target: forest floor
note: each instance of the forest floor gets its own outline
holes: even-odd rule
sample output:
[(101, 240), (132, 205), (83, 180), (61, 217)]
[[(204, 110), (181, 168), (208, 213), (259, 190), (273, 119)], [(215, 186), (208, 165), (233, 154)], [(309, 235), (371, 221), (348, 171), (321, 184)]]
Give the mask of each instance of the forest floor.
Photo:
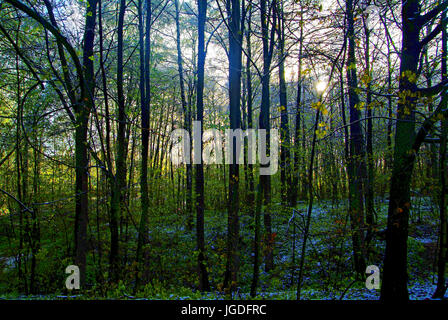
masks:
[[(207, 294), (201, 293), (195, 289), (196, 279), (195, 233), (185, 230), (183, 221), (175, 214), (162, 215), (159, 220), (152, 219), (150, 245), (147, 253), (152, 259), (152, 275), (157, 279), (146, 286), (142, 291), (133, 296), (131, 283), (122, 283), (116, 288), (101, 296), (94, 290), (86, 296), (75, 295), (71, 298), (108, 299), (222, 299), (229, 298), (220, 290), (225, 266), (226, 228), (226, 214), (221, 212), (207, 211), (205, 220), (207, 261), (212, 292)], [(307, 244), (301, 298), (306, 300), (310, 299), (331, 300), (379, 300), (379, 290), (367, 290), (364, 282), (355, 278), (352, 265), (351, 237), (347, 212), (347, 202), (320, 201), (315, 204), (312, 215), (309, 240)], [(273, 231), (272, 244), (274, 244), (275, 269), (268, 272), (264, 272), (264, 263), (260, 269), (260, 281), (257, 299), (296, 299), (297, 276), (303, 238), (302, 234), (307, 206), (307, 202), (302, 202), (297, 206), (293, 219), (293, 210), (284, 211), (279, 203), (271, 207)], [(413, 300), (430, 299), (436, 284), (435, 266), (437, 247), (438, 211), (429, 198), (414, 198), (410, 221), (408, 247), (409, 296)], [(238, 290), (234, 295), (233, 299), (250, 299), (249, 292), (252, 275), (252, 259), (253, 217), (248, 213), (242, 213), (240, 220), (241, 252), (241, 261)], [(387, 200), (377, 198), (377, 236), (371, 242), (368, 264), (377, 265), (381, 271), (385, 242), (381, 235), (385, 230), (387, 215)], [(65, 291), (49, 295), (27, 296), (0, 294), (0, 299), (63, 299), (70, 298)], [(266, 246), (262, 246), (262, 252), (266, 252)]]

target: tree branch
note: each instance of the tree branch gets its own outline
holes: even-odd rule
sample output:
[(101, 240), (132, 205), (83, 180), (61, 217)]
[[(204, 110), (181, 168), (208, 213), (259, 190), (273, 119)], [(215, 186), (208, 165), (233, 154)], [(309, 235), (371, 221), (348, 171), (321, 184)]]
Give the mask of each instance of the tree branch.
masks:
[(419, 93), (423, 96), (430, 97), (428, 96), (433, 96), (439, 94), (447, 85), (448, 87), (448, 80), (444, 80), (444, 81), (432, 87), (428, 88), (418, 88), (417, 91)]
[(448, 8), (448, 1), (446, 1), (441, 4), (440, 4), (436, 7), (424, 15), (419, 17), (419, 22), (421, 28), (423, 26), (431, 20), (433, 19), (440, 13), (444, 10)]
[(84, 83), (83, 70), (81, 63), (75, 50), (65, 37), (61, 34), (59, 30), (55, 27), (38, 13), (27, 6), (18, 0), (4, 0), (8, 3), (14, 7), (25, 13), (38, 22), (45, 28), (52, 33), (56, 40), (64, 46), (70, 55), (74, 62), (81, 85), (82, 91), (84, 87), (82, 84)]
[(0, 188), (0, 191), (6, 195), (11, 198), (15, 201), (21, 206), (23, 207), (25, 211), (27, 211), (31, 213), (33, 213), (33, 211), (29, 208), (22, 202), (14, 196), (6, 191)]
[(439, 34), (440, 34), (442, 30), (443, 22), (440, 22), (437, 26), (437, 27), (433, 29), (431, 33), (429, 34), (424, 38), (420, 41), (420, 48), (422, 48), (424, 47), (430, 42)]

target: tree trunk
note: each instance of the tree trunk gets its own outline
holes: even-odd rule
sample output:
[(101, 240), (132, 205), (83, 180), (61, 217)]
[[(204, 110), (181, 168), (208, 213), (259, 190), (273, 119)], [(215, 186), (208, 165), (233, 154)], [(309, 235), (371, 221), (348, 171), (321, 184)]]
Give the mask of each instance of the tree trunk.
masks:
[(90, 4), (87, 9), (84, 38), (83, 63), (85, 75), (86, 87), (85, 93), (81, 95), (82, 106), (75, 109), (77, 115), (76, 119), (75, 140), (75, 172), (76, 176), (75, 189), (76, 198), (75, 210), (76, 214), (75, 219), (75, 264), (80, 268), (80, 277), (81, 287), (85, 284), (87, 245), (88, 209), (88, 150), (87, 139), (89, 116), (94, 104), (94, 89), (95, 85), (94, 76), (94, 66), (92, 58), (94, 54), (94, 34), (96, 19), (96, 12), (97, 0), (89, 0)]
[(208, 277), (205, 261), (204, 220), (204, 211), (205, 207), (204, 200), (204, 184), (203, 161), (202, 157), (203, 143), (202, 141), (204, 104), (203, 100), (204, 90), (205, 56), (205, 28), (207, 5), (207, 0), (198, 0), (198, 62), (197, 95), (197, 119), (200, 123), (200, 131), (194, 134), (199, 135), (200, 142), (199, 140), (200, 163), (196, 165), (196, 224), (197, 240), (198, 260), (199, 286), (201, 291), (209, 291), (210, 287)]
[(348, 165), (349, 181), (349, 196), (350, 206), (349, 211), (351, 223), (353, 248), (354, 268), (358, 275), (364, 275), (365, 270), (364, 251), (364, 236), (363, 232), (364, 218), (363, 179), (365, 172), (364, 156), (365, 156), (362, 130), (360, 122), (359, 102), (359, 98), (356, 91), (358, 86), (356, 67), (355, 46), (354, 15), (353, 0), (348, 0), (346, 3), (348, 48), (347, 69), (347, 75), (349, 102), (350, 120), (350, 156)]
[[(247, 111), (247, 129), (253, 129), (253, 93), (252, 84), (251, 61), (252, 56), (251, 35), (251, 26), (252, 12), (252, 8), (249, 6), (247, 9), (247, 17), (246, 40), (247, 47), (246, 68), (246, 83), (247, 95), (246, 99)], [(248, 174), (249, 196), (249, 200), (248, 198), (249, 205), (253, 205), (254, 201), (254, 175), (253, 164), (248, 164)]]
[[(442, 131), (439, 155), (439, 168), (440, 190), (439, 195), (440, 221), (439, 242), (439, 246), (437, 270), (438, 280), (436, 290), (432, 298), (442, 298), (445, 294), (447, 287), (445, 275), (446, 271), (446, 265), (448, 250), (448, 224), (446, 210), (447, 203), (446, 198), (447, 188), (446, 184), (447, 166), (446, 155), (447, 151), (448, 129), (448, 119), (444, 118), (442, 121)], [(446, 29), (447, 23), (443, 21), (442, 36), (442, 46), (441, 71), (442, 75), (441, 80), (445, 82), (448, 78), (447, 58), (448, 42), (448, 37)], [(442, 15), (442, 21), (446, 20), (447, 16), (445, 11)], [(445, 109), (448, 106), (446, 105), (441, 108)]]
[[(269, 144), (270, 138), (270, 123), (269, 119), (270, 115), (270, 68), (272, 59), (275, 31), (275, 27), (271, 27), (271, 35), (269, 35), (269, 15), (267, 11), (267, 0), (261, 0), (260, 3), (261, 25), (262, 33), (263, 59), (263, 72), (261, 81), (262, 87), (261, 108), (259, 122), (259, 129), (266, 129), (266, 151), (269, 156), (270, 145)], [(269, 206), (271, 198), (271, 183), (269, 175), (260, 175), (260, 181), (263, 193), (264, 217), (264, 222), (265, 230), (264, 239), (266, 247), (265, 266), (266, 273), (274, 268), (273, 250), (271, 242), (272, 236), (271, 216), (269, 212)], [(276, 12), (274, 9), (273, 20), (274, 22), (276, 19)]]
[(290, 138), (289, 125), (288, 112), (287, 93), (285, 75), (285, 41), (284, 22), (285, 24), (282, 1), (278, 5), (278, 26), (277, 30), (279, 41), (278, 39), (279, 53), (279, 81), (280, 95), (279, 93), (281, 123), (280, 132), (281, 148), (280, 152), (281, 160), (280, 158), (281, 181), (281, 191), (282, 203), (289, 205), (291, 204), (288, 195), (290, 194), (289, 189), (291, 188), (290, 169)]
[[(187, 103), (185, 93), (185, 87), (183, 69), (183, 63), (181, 45), (181, 32), (179, 20), (179, 1), (175, 0), (175, 8), (176, 12), (175, 16), (176, 26), (176, 35), (177, 55), (177, 59), (179, 78), (181, 101), (184, 118), (184, 129), (189, 132), (189, 137), (191, 137), (191, 111), (189, 106)], [(193, 227), (192, 204), (192, 174), (191, 153), (184, 155), (188, 159), (186, 165), (186, 204), (187, 224), (187, 228), (192, 231)]]
[[(240, 22), (240, 0), (231, 0), (228, 5), (229, 25), (229, 90), (230, 130), (241, 129), (241, 114), (240, 107), (241, 85), (242, 49), (242, 32)], [(239, 166), (236, 161), (239, 157), (236, 152), (236, 145), (234, 139), (233, 148), (230, 152), (232, 153), (232, 162), (229, 167), (229, 186), (228, 209), (228, 231), (226, 272), (224, 282), (224, 287), (229, 289), (229, 294), (237, 287), (237, 275), (239, 268), (239, 197), (238, 193), (239, 185)]]
[(299, 176), (301, 173), (301, 154), (300, 156), (301, 150), (300, 139), (301, 123), (302, 87), (302, 65), (303, 43), (303, 7), (301, 3), (299, 24), (300, 26), (300, 33), (298, 65), (297, 93), (296, 100), (295, 130), (294, 133), (294, 153), (293, 174), (290, 199), (291, 207), (295, 207), (297, 204), (297, 200), (299, 193)]
[(400, 76), (399, 92), (407, 95), (399, 100), (397, 111), (398, 120), (396, 126), (393, 169), (391, 181), (386, 238), (386, 249), (384, 261), (383, 278), (381, 293), (381, 300), (408, 300), (407, 281), (407, 248), (408, 226), (410, 203), (410, 184), (415, 160), (408, 156), (418, 150), (413, 150), (415, 134), (415, 112), (416, 98), (411, 96), (416, 90), (416, 84), (411, 78), (416, 77), (420, 50), (419, 45), (419, 37), (420, 29), (414, 21), (420, 14), (419, 0), (407, 0), (402, 3), (402, 31), (403, 35), (401, 59), (400, 74), (405, 76)]
[[(303, 236), (300, 262), (299, 267), (299, 271), (296, 294), (297, 300), (300, 300), (301, 294), (302, 283), (304, 263), (305, 262), (306, 252), (307, 239), (308, 239), (312, 213), (314, 196), (313, 178), (313, 174), (315, 157), (316, 139), (317, 139), (316, 134), (318, 127), (319, 120), (320, 116), (320, 108), (316, 112), (316, 116), (314, 125), (312, 145), (311, 144), (310, 164), (308, 172), (308, 182), (307, 180), (309, 194), (308, 197), (308, 202), (309, 201)], [(318, 101), (322, 102), (322, 95)]]
[(366, 193), (365, 199), (366, 205), (366, 225), (367, 229), (366, 240), (367, 247), (372, 237), (372, 227), (375, 222), (374, 215), (374, 170), (373, 147), (373, 135), (372, 102), (371, 80), (372, 75), (373, 63), (370, 58), (370, 35), (371, 31), (368, 24), (368, 19), (363, 19), (366, 45), (365, 54), (366, 91), (367, 128), (366, 141), (366, 148), (367, 170)]
[(137, 269), (135, 290), (138, 290), (140, 278), (141, 278), (140, 272), (142, 265), (143, 246), (147, 237), (147, 224), (149, 209), (148, 166), (149, 140), (150, 118), (150, 100), (151, 96), (150, 91), (150, 45), (151, 41), (150, 34), (150, 27), (152, 11), (150, 0), (146, 0), (146, 43), (144, 40), (144, 28), (143, 0), (139, 0), (138, 5), (138, 12), (140, 60), (140, 94), (142, 131), (141, 162), (141, 175), (140, 179), (141, 191), (141, 215), (138, 234), (136, 257), (136, 265)]
[(117, 149), (116, 164), (116, 171), (114, 189), (112, 196), (110, 223), (111, 235), (110, 264), (110, 278), (113, 283), (117, 283), (120, 277), (120, 268), (119, 237), (118, 223), (124, 211), (125, 202), (124, 192), (125, 194), (126, 180), (126, 139), (125, 135), (126, 127), (126, 122), (125, 103), (123, 89), (123, 31), (124, 19), (126, 8), (126, 0), (121, 0), (118, 19), (118, 28), (117, 33), (118, 37), (117, 44), (117, 96), (118, 101), (117, 105), (118, 111)]

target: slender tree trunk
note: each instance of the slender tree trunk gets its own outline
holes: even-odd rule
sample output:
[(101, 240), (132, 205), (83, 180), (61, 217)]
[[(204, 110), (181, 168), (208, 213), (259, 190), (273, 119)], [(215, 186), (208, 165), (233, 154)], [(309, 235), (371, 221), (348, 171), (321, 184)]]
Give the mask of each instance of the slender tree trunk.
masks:
[(117, 144), (116, 171), (114, 190), (112, 197), (110, 222), (111, 236), (110, 265), (110, 278), (114, 283), (118, 282), (120, 275), (120, 269), (119, 236), (118, 223), (124, 212), (125, 203), (126, 171), (126, 139), (125, 135), (126, 129), (126, 116), (124, 95), (123, 88), (123, 29), (126, 7), (126, 0), (121, 0), (119, 11), (117, 36), (118, 34), (117, 49), (117, 73), (118, 119)]
[[(447, 189), (446, 183), (447, 165), (446, 157), (447, 149), (448, 121), (446, 118), (442, 121), (442, 131), (439, 161), (440, 169), (440, 189), (439, 196), (440, 218), (439, 245), (437, 272), (438, 278), (436, 290), (432, 298), (442, 298), (445, 294), (447, 287), (445, 273), (446, 275), (446, 267), (448, 240), (448, 226), (446, 208), (447, 203), (446, 199)], [(441, 73), (446, 74), (446, 66), (445, 71)], [(445, 46), (444, 52), (447, 49)]]
[[(437, 287), (435, 292), (432, 298), (442, 298), (445, 294), (447, 287), (445, 273), (446, 275), (446, 264), (448, 257), (448, 225), (446, 209), (447, 201), (446, 202), (447, 187), (446, 183), (447, 171), (447, 162), (446, 155), (447, 151), (448, 129), (448, 119), (444, 118), (442, 121), (442, 131), (439, 158), (439, 164), (440, 190), (439, 197), (440, 219), (439, 244), (437, 271), (438, 278)], [(446, 81), (448, 78), (447, 58), (448, 42), (448, 37), (446, 28), (447, 24), (446, 21), (447, 15), (445, 11), (442, 15), (443, 26), (442, 31), (442, 60), (441, 65), (442, 81)], [(447, 107), (446, 103), (443, 109)]]
[(89, 116), (94, 104), (94, 89), (95, 85), (94, 76), (94, 66), (92, 58), (94, 54), (94, 35), (96, 20), (96, 14), (97, 0), (90, 0), (87, 10), (84, 37), (83, 62), (85, 75), (86, 89), (84, 94), (81, 94), (81, 107), (74, 109), (77, 115), (76, 119), (75, 138), (75, 172), (76, 176), (75, 199), (75, 264), (80, 268), (80, 277), (81, 287), (85, 284), (87, 245), (88, 211), (88, 162), (89, 164), (88, 153), (87, 139)]
[(366, 201), (366, 225), (367, 229), (366, 240), (366, 246), (370, 242), (372, 234), (372, 227), (375, 222), (374, 213), (374, 170), (373, 147), (373, 131), (372, 94), (371, 87), (373, 63), (370, 58), (370, 31), (367, 19), (363, 19), (366, 45), (365, 54), (365, 67), (367, 92), (366, 94), (367, 126), (366, 143), (367, 175), (365, 203)]
[(358, 86), (355, 50), (354, 13), (353, 0), (348, 0), (346, 3), (348, 48), (347, 69), (347, 75), (349, 102), (350, 118), (350, 156), (348, 165), (349, 181), (349, 196), (350, 206), (349, 210), (351, 223), (354, 260), (354, 269), (358, 275), (364, 275), (365, 270), (364, 251), (364, 236), (363, 232), (364, 220), (363, 177), (365, 176), (364, 149), (363, 136), (360, 121), (359, 103), (360, 101), (356, 91)]
[[(23, 180), (22, 176), (23, 172), (22, 160), (23, 156), (21, 138), (23, 115), (23, 106), (21, 96), (21, 84), (22, 84), (19, 65), (19, 56), (16, 54), (15, 65), (17, 77), (16, 79), (17, 83), (16, 94), (17, 101), (16, 138), (16, 152), (17, 194), (17, 198), (22, 204), (24, 200), (23, 194), (27, 192), (23, 192)], [(28, 295), (28, 289), (26, 272), (23, 272), (23, 267), (26, 267), (26, 261), (24, 261), (24, 240), (26, 232), (24, 226), (24, 211), (19, 203), (17, 209), (19, 216), (19, 252), (17, 260), (17, 264), (19, 283), (19, 288), (23, 290)], [(18, 34), (16, 40), (18, 44)]]
[(300, 28), (299, 54), (298, 63), (298, 73), (297, 86), (296, 107), (295, 124), (294, 139), (294, 153), (293, 174), (290, 200), (291, 202), (291, 206), (294, 207), (297, 205), (297, 200), (299, 193), (299, 176), (301, 172), (301, 154), (300, 136), (301, 126), (301, 121), (302, 87), (302, 65), (303, 43), (303, 7), (300, 1), (301, 8), (300, 9), (300, 18), (299, 22)]
[[(241, 129), (241, 112), (240, 107), (241, 85), (242, 49), (242, 36), (240, 10), (240, 0), (232, 0), (228, 2), (229, 28), (229, 76), (230, 130)], [(229, 289), (229, 294), (237, 287), (237, 276), (239, 268), (239, 196), (238, 192), (239, 186), (239, 166), (237, 162), (238, 157), (236, 145), (234, 138), (233, 148), (229, 151), (232, 153), (232, 162), (229, 166), (229, 177), (228, 220), (227, 263), (224, 283), (224, 287)]]
[[(40, 245), (40, 227), (38, 215), (38, 210), (37, 206), (33, 206), (31, 216), (31, 232), (30, 239), (32, 259), (31, 265), (30, 286), (30, 290), (32, 294), (38, 293), (38, 287), (36, 282), (37, 274), (37, 255)], [(40, 153), (34, 148), (34, 164), (33, 173), (34, 171), (33, 180), (33, 202), (39, 202), (40, 170)], [(36, 148), (40, 151), (41, 145), (38, 139), (37, 133), (35, 133), (35, 137), (34, 142)]]
[(203, 103), (204, 87), (205, 59), (205, 27), (207, 7), (207, 0), (198, 0), (198, 62), (197, 95), (197, 119), (200, 123), (200, 132), (195, 132), (199, 136), (200, 142), (199, 140), (200, 163), (196, 165), (196, 224), (197, 240), (198, 260), (199, 286), (201, 291), (209, 291), (210, 287), (208, 278), (208, 274), (205, 262), (204, 223), (204, 211), (205, 207), (204, 200), (204, 180), (202, 152), (203, 148), (202, 136), (203, 130), (203, 125), (204, 101)]
[[(262, 89), (261, 108), (259, 122), (259, 128), (266, 130), (266, 151), (269, 156), (270, 148), (269, 144), (270, 138), (270, 123), (269, 119), (270, 115), (270, 69), (273, 52), (273, 47), (275, 32), (275, 27), (271, 27), (271, 33), (269, 36), (269, 15), (267, 11), (267, 0), (261, 0), (260, 3), (261, 25), (262, 33), (263, 59)], [(273, 246), (271, 242), (272, 238), (272, 231), (271, 218), (269, 206), (271, 199), (271, 183), (269, 175), (260, 175), (260, 181), (263, 193), (264, 217), (264, 222), (265, 230), (264, 239), (266, 247), (265, 266), (265, 271), (267, 272), (273, 269), (274, 265), (273, 252)], [(273, 20), (274, 22), (276, 19), (276, 12), (274, 9)], [(271, 8), (275, 8), (273, 4)]]
[[(309, 190), (308, 201), (309, 201), (303, 236), (300, 261), (299, 268), (299, 272), (297, 286), (297, 290), (296, 295), (298, 301), (301, 297), (301, 292), (305, 258), (306, 258), (306, 249), (307, 241), (309, 234), (313, 204), (314, 197), (313, 176), (314, 164), (315, 158), (316, 138), (317, 140), (316, 134), (318, 127), (319, 120), (320, 116), (320, 109), (318, 109), (316, 113), (316, 118), (315, 118), (313, 138), (311, 148), (310, 160), (310, 164), (308, 174), (308, 192)], [(320, 98), (320, 102), (322, 102), (322, 95)]]
[[(251, 34), (251, 30), (252, 8), (248, 6), (247, 11), (247, 16), (246, 39), (247, 46), (246, 69), (246, 86), (247, 94), (246, 98), (247, 112), (247, 129), (253, 129), (253, 93), (252, 84), (251, 61), (252, 57)], [(254, 172), (253, 164), (248, 164), (248, 174), (249, 196), (249, 205), (252, 205), (254, 202)]]
[(149, 204), (148, 169), (149, 139), (150, 121), (150, 100), (151, 96), (150, 89), (150, 45), (151, 41), (150, 34), (150, 27), (152, 11), (150, 0), (146, 0), (146, 43), (144, 40), (144, 27), (143, 0), (139, 0), (138, 5), (138, 12), (140, 60), (140, 93), (141, 115), (142, 132), (141, 159), (141, 175), (140, 179), (141, 191), (141, 215), (138, 235), (136, 257), (136, 264), (137, 270), (136, 277), (135, 290), (138, 290), (141, 276), (143, 249), (144, 244), (147, 237), (147, 223), (149, 211)]
[[(111, 131), (110, 122), (109, 103), (109, 99), (107, 85), (107, 77), (104, 62), (104, 58), (103, 54), (104, 50), (104, 43), (102, 11), (102, 4), (101, 0), (98, 0), (98, 17), (99, 39), (99, 45), (100, 53), (99, 51), (100, 59), (100, 65), (102, 80), (102, 86), (104, 99), (105, 115), (106, 137), (105, 146), (106, 144), (106, 153), (104, 156), (106, 160), (108, 167), (109, 175), (113, 177), (113, 171), (112, 164), (110, 138)], [(111, 181), (111, 186), (113, 183)]]
[(281, 148), (280, 152), (281, 160), (280, 158), (281, 181), (281, 195), (283, 204), (291, 204), (288, 195), (290, 194), (289, 190), (291, 187), (291, 179), (290, 172), (291, 174), (290, 153), (290, 138), (288, 112), (287, 93), (285, 74), (285, 41), (284, 22), (285, 24), (283, 9), (283, 4), (281, 1), (278, 5), (278, 26), (277, 30), (279, 41), (279, 73), (279, 82), (280, 94), (279, 98), (280, 102), (280, 107), (281, 125), (280, 132)]
[(392, 134), (393, 136), (392, 129), (392, 95), (391, 97), (392, 89), (392, 68), (390, 58), (390, 48), (389, 39), (386, 34), (387, 41), (388, 53), (387, 63), (388, 65), (388, 73), (387, 80), (388, 96), (387, 100), (388, 104), (387, 103), (388, 117), (389, 119), (387, 125), (387, 139), (386, 137), (387, 145), (387, 152), (386, 156), (387, 168), (392, 169), (393, 158), (392, 155)]
[[(191, 111), (187, 103), (185, 93), (185, 87), (183, 67), (183, 63), (181, 45), (181, 32), (179, 20), (179, 0), (174, 0), (176, 13), (175, 17), (176, 23), (176, 34), (177, 56), (177, 60), (179, 77), (180, 89), (181, 101), (184, 118), (184, 129), (188, 131), (191, 138)], [(192, 174), (191, 153), (184, 155), (188, 159), (186, 162), (186, 213), (188, 217), (187, 222), (187, 227), (189, 230), (193, 230), (192, 193)]]
[(414, 160), (410, 153), (414, 154), (413, 146), (415, 137), (415, 112), (416, 98), (411, 96), (416, 90), (416, 84), (411, 78), (416, 77), (420, 51), (419, 41), (420, 27), (412, 21), (420, 15), (420, 5), (418, 0), (405, 0), (402, 5), (402, 35), (403, 33), (400, 71), (400, 75), (399, 92), (410, 94), (399, 101), (398, 105), (394, 152), (394, 158), (389, 200), (388, 219), (386, 233), (386, 249), (384, 261), (383, 278), (381, 290), (381, 300), (408, 300), (407, 282), (408, 278), (407, 269), (407, 245), (410, 202), (410, 185), (414, 164)]
[(260, 268), (259, 269), (260, 261), (260, 234), (261, 220), (262, 198), (262, 192), (261, 185), (260, 181), (257, 185), (256, 202), (256, 206), (254, 218), (255, 222), (254, 238), (253, 249), (254, 255), (253, 270), (253, 274), (251, 286), (251, 297), (255, 297), (257, 294), (257, 289), (259, 280), (259, 276)]

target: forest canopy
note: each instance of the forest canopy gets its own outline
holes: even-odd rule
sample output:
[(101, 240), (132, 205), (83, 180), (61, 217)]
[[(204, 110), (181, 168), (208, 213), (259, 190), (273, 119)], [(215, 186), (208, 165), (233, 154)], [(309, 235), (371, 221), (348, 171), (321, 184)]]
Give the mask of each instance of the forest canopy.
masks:
[(0, 298), (62, 298), (72, 295), (85, 299), (113, 298), (118, 299), (366, 299), (373, 300), (446, 299), (448, 246), (447, 195), (447, 138), (448, 126), (447, 19), (448, 1), (393, 0), (0, 0)]

